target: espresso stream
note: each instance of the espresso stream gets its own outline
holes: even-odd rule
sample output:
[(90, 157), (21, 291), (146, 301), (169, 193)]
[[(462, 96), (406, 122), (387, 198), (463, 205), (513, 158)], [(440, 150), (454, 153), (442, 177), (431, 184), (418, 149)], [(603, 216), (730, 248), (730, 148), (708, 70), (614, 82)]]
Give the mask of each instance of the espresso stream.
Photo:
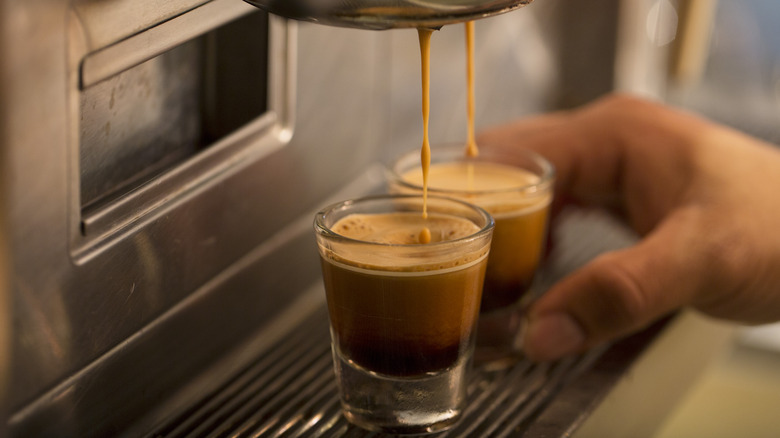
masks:
[(470, 157), (474, 157), (478, 156), (478, 149), (475, 137), (475, 129), (474, 125), (475, 113), (474, 68), (474, 22), (470, 21), (465, 24), (467, 64), (467, 116), (468, 120), (467, 129), (467, 134), (466, 155)]
[(429, 29), (418, 29), (421, 57), (422, 106), (423, 132), (423, 137), (421, 151), (421, 163), (423, 186), (423, 218), (427, 217), (428, 172), (430, 167), (431, 157), (429, 138), (430, 95), (430, 44), (431, 36), (433, 31)]
[[(475, 203), (484, 208), (494, 216), (496, 222), (483, 292), (482, 312), (488, 312), (511, 305), (519, 300), (530, 287), (538, 264), (546, 230), (549, 196), (524, 197), (520, 195), (506, 195), (513, 190), (538, 183), (540, 178), (531, 172), (513, 166), (470, 160), (480, 154), (475, 140), (474, 43), (474, 22), (466, 22), (465, 27), (466, 40), (467, 114), (468, 118), (466, 147), (463, 162), (447, 164), (442, 163), (431, 166), (430, 147), (428, 143), (429, 79), (430, 31), (426, 34), (420, 33), (423, 79), (423, 111), (424, 133), (421, 181), (419, 169), (403, 175), (404, 180), (423, 187), (424, 198), (432, 188), (448, 191), (466, 201)], [(496, 195), (487, 195), (488, 191)]]
[[(429, 182), (429, 175), (431, 159), (431, 152), (429, 136), (430, 104), (430, 54), (431, 38), (433, 31), (429, 29), (418, 29), (421, 59), (421, 83), (423, 136), (421, 150), (421, 161), (423, 196), (423, 217), (427, 217), (427, 201)], [(467, 108), (467, 137), (465, 155), (469, 157), (476, 157), (479, 153), (475, 137), (475, 121), (474, 60), (474, 21), (465, 22), (466, 48)], [(470, 163), (466, 180), (471, 188), (474, 184), (474, 173)], [(424, 228), (419, 235), (426, 236), (427, 232)], [(419, 243), (427, 243), (425, 240)]]

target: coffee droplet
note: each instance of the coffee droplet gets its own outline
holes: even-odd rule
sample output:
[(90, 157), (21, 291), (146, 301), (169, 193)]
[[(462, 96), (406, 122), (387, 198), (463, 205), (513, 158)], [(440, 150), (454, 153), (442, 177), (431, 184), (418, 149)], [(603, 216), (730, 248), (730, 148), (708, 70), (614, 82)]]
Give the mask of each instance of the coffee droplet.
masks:
[(419, 242), (422, 244), (427, 244), (431, 242), (431, 233), (429, 229), (430, 228), (424, 227), (419, 234)]

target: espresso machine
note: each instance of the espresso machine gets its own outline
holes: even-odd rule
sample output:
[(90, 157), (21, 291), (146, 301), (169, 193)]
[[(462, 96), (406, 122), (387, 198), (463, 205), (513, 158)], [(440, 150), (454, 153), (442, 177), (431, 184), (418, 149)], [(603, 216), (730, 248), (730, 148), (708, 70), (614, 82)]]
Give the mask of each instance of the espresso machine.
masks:
[[(14, 437), (364, 436), (341, 417), (333, 378), (320, 268), (311, 228), (313, 213), (328, 202), (383, 191), (383, 162), (420, 144), (419, 61), (414, 26), (439, 29), (434, 37), (431, 131), (438, 141), (459, 139), (465, 131), (465, 101), (463, 56), (461, 22), (477, 18), (478, 124), (483, 126), (530, 114), (575, 106), (621, 87), (661, 94), (650, 68), (638, 79), (617, 66), (654, 60), (662, 49), (629, 47), (632, 14), (646, 14), (641, 2), (538, 0), (524, 8), (528, 0), (364, 0), (360, 1), (220, 0), (0, 0), (0, 329), (3, 435)], [(452, 436), (649, 436), (712, 353), (726, 343), (730, 330), (689, 315), (678, 315), (625, 340), (555, 364), (520, 363), (508, 369), (479, 371), (472, 379), (470, 409)], [(556, 227), (560, 244), (541, 280), (542, 288), (601, 252), (633, 243), (635, 236), (605, 216), (575, 213)]]

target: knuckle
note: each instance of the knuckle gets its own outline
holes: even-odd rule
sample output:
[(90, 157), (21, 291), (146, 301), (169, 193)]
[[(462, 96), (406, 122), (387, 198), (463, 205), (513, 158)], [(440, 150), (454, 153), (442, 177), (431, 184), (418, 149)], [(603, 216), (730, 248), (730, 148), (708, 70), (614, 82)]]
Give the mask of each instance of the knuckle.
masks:
[(598, 300), (594, 307), (596, 311), (597, 325), (610, 332), (625, 333), (644, 323), (648, 318), (650, 307), (645, 285), (639, 280), (637, 275), (626, 264), (621, 263), (617, 254), (602, 255), (595, 260), (592, 281), (598, 291)]
[(643, 112), (649, 108), (655, 106), (656, 104), (644, 99), (625, 93), (615, 93), (604, 98), (597, 107), (618, 117), (623, 117), (629, 114), (634, 114), (639, 112)]
[(702, 283), (698, 288), (699, 292), (696, 297), (696, 306), (710, 314), (729, 313), (728, 304), (731, 298), (741, 296), (740, 291), (747, 291), (751, 289), (752, 283), (757, 277), (756, 272), (762, 270), (764, 258), (757, 253), (756, 246), (747, 243), (745, 237), (749, 233), (711, 232), (703, 242), (701, 251), (702, 255), (701, 275)]

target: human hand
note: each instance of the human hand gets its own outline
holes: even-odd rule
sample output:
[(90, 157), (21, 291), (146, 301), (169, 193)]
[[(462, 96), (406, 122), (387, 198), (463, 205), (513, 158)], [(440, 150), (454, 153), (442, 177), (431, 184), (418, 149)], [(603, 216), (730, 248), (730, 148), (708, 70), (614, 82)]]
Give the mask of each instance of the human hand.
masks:
[(715, 317), (752, 324), (780, 321), (780, 215), (780, 204), (776, 190), (780, 190), (780, 151), (769, 144), (679, 110), (627, 96), (610, 96), (580, 109), (523, 120), (486, 131), (479, 139), (484, 148), (531, 148), (550, 160), (557, 168), (556, 198), (588, 207), (608, 209), (618, 215), (643, 238), (632, 247), (603, 254), (554, 285), (527, 312), (528, 323), (524, 343), (526, 354), (534, 360), (552, 360), (636, 331), (676, 309), (688, 306)]

